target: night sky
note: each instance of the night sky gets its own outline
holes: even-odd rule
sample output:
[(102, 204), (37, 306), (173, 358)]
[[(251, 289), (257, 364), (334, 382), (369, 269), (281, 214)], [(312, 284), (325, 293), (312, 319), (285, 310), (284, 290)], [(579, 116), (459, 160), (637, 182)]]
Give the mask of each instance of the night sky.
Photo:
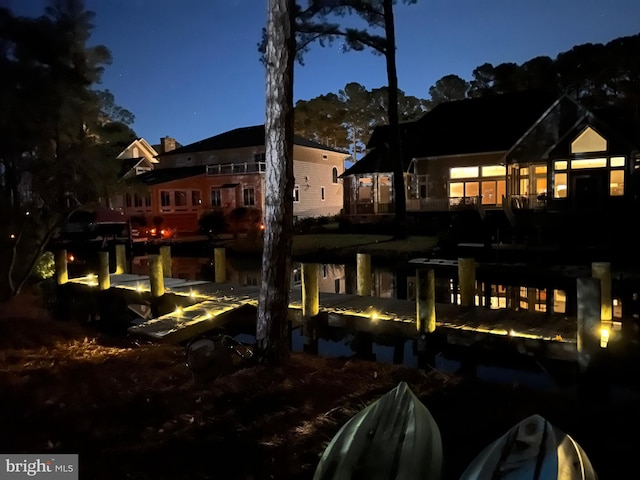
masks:
[[(96, 12), (95, 26), (90, 44), (103, 44), (111, 50), (114, 62), (106, 69), (101, 87), (112, 91), (118, 104), (135, 114), (134, 131), (154, 145), (162, 136), (170, 135), (184, 145), (234, 128), (264, 123), (265, 116), (265, 73), (256, 49), (266, 20), (267, 0), (86, 0), (87, 9)], [(640, 32), (640, 2), (635, 0), (419, 0), (415, 5), (396, 4), (397, 58), (399, 86), (407, 94), (429, 99), (428, 89), (442, 76), (453, 73), (471, 81), (474, 68), (486, 62), (497, 64), (507, 62), (522, 63), (537, 56), (546, 55), (552, 58), (578, 44), (603, 43)], [(370, 89), (386, 85), (385, 59), (368, 51), (342, 53), (340, 44), (325, 47), (315, 44), (306, 56), (304, 66), (296, 65), (294, 99), (308, 99), (341, 89), (349, 82), (357, 82)], [(44, 0), (0, 0), (19, 15), (40, 15), (43, 11)], [(343, 20), (359, 24), (352, 18)]]

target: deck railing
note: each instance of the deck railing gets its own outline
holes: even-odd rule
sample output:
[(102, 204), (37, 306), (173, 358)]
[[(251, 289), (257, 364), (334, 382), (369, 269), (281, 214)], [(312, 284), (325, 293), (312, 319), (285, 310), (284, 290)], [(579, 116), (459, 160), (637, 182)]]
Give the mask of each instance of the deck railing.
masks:
[(243, 162), (239, 163), (215, 164), (207, 165), (206, 170), (206, 175), (210, 175), (231, 174), (264, 172), (266, 168), (266, 162)]

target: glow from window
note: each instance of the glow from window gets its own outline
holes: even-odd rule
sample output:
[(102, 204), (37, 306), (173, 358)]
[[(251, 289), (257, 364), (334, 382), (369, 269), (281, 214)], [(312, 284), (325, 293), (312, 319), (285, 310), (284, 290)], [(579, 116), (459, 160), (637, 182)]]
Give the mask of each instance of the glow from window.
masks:
[(494, 165), (492, 166), (485, 166), (481, 167), (482, 177), (506, 176), (506, 167), (499, 165)]
[(610, 196), (624, 196), (624, 170), (611, 170), (610, 173)]
[(544, 166), (536, 166), (535, 169), (535, 173), (536, 175), (541, 174), (546, 174), (547, 170), (547, 166), (546, 165)]
[(479, 167), (454, 167), (450, 169), (450, 179), (467, 178), (477, 178), (479, 175)]
[(611, 157), (610, 160), (610, 166), (613, 167), (621, 167), (625, 166), (626, 161), (626, 157)]
[(591, 159), (571, 160), (571, 168), (574, 169), (601, 168), (607, 167), (607, 158), (595, 158)]
[(565, 160), (561, 160), (563, 161), (558, 161), (554, 162), (554, 168), (556, 171), (561, 170), (566, 170), (568, 167), (568, 162)]
[(567, 198), (567, 173), (556, 173), (555, 177), (554, 192), (554, 198)]

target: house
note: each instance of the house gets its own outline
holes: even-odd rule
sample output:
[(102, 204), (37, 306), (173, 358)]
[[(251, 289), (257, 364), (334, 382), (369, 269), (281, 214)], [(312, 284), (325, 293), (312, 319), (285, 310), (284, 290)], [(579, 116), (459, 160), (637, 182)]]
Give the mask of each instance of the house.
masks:
[(138, 138), (123, 150), (116, 158), (122, 161), (123, 168), (122, 171), (122, 178), (128, 178), (152, 170), (158, 162), (156, 158), (159, 155), (155, 148), (142, 138)]
[[(635, 200), (634, 175), (639, 163), (640, 130), (637, 117), (621, 108), (587, 109), (570, 97), (550, 98), (547, 94), (536, 92), (519, 92), (463, 100), (441, 104), (417, 120), (400, 125), (408, 214), (423, 214), (427, 212), (455, 212), (461, 209), (475, 210), (481, 219), (502, 217), (514, 229), (540, 229), (542, 224), (568, 228), (579, 227), (588, 219), (591, 226), (596, 218), (603, 222), (629, 214), (628, 208)], [(388, 148), (388, 125), (375, 130), (368, 144), (368, 154), (343, 174), (345, 188), (344, 213), (351, 223), (370, 223), (390, 217), (394, 211), (393, 170)]]
[[(147, 219), (159, 223), (180, 233), (193, 233), (198, 231), (198, 218), (207, 213), (214, 213), (254, 225), (259, 225), (263, 217), (265, 197), (265, 137), (264, 124), (232, 130), (191, 144), (174, 148), (170, 145), (163, 145), (153, 170), (139, 175), (138, 179), (148, 186), (149, 199), (133, 197), (131, 202), (124, 209), (127, 216), (143, 216)], [(336, 215), (341, 212), (343, 194), (340, 176), (344, 171), (344, 162), (349, 154), (297, 136), (294, 139), (294, 173), (293, 212), (295, 218), (330, 216)]]

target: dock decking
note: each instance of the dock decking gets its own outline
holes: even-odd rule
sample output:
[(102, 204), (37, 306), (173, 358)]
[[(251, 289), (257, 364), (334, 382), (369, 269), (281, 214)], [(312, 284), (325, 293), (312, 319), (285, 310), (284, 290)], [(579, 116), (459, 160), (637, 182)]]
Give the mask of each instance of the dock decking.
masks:
[[(468, 342), (470, 335), (481, 335), (508, 338), (520, 343), (520, 349), (538, 350), (543, 343), (546, 352), (558, 351), (553, 356), (563, 357), (575, 355), (577, 336), (577, 319), (558, 314), (500, 309), (495, 310), (484, 307), (465, 307), (447, 304), (436, 304), (436, 329), (446, 335), (454, 343)], [(164, 278), (165, 292), (189, 297), (189, 304), (171, 313), (145, 320), (129, 328), (128, 332), (162, 342), (175, 343), (220, 326), (233, 315), (254, 315), (259, 301), (260, 286), (241, 286), (223, 283)], [(360, 330), (371, 331), (377, 328), (388, 331), (418, 336), (416, 329), (416, 301), (319, 292), (319, 316), (326, 318), (329, 325), (344, 326), (349, 322)], [(133, 290), (144, 296), (150, 293), (149, 275), (110, 274), (111, 289)], [(299, 286), (290, 291), (289, 319), (298, 323), (302, 322), (302, 292)], [(71, 283), (97, 288), (96, 276), (70, 278)]]

